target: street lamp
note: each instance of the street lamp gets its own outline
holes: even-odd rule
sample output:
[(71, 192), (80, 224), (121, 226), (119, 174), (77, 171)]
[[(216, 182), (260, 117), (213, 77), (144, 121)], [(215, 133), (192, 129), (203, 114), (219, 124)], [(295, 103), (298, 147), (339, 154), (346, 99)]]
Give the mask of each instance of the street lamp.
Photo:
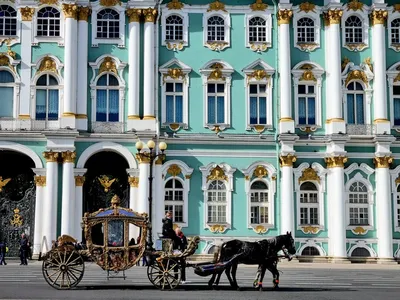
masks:
[(137, 142), (135, 146), (141, 159), (146, 159), (149, 161), (150, 167), (148, 181), (149, 179), (149, 189), (148, 193), (149, 209), (149, 222), (150, 224), (148, 232), (148, 240), (146, 244), (147, 250), (154, 250), (153, 246), (152, 231), (152, 202), (153, 200), (152, 195), (153, 173), (153, 162), (158, 158), (163, 160), (165, 155), (164, 152), (168, 145), (164, 142), (159, 142), (158, 149), (162, 152), (158, 152), (155, 149), (155, 142), (152, 140), (148, 140), (147, 145), (149, 151), (144, 151), (142, 152), (144, 144), (140, 141)]

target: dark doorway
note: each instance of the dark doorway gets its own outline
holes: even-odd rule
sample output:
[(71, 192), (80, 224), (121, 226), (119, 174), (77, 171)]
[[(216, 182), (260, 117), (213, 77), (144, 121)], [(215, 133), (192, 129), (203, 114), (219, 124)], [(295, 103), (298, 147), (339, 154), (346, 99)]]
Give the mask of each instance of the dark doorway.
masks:
[(0, 241), (5, 241), (9, 249), (8, 256), (14, 257), (19, 255), (19, 242), (21, 234), (25, 233), (28, 237), (32, 245), (33, 244), (35, 205), (36, 188), (34, 182), (34, 174), (32, 170), (35, 166), (31, 158), (21, 153), (13, 151), (0, 151), (0, 163), (1, 167), (0, 172), (1, 189), (0, 194)]

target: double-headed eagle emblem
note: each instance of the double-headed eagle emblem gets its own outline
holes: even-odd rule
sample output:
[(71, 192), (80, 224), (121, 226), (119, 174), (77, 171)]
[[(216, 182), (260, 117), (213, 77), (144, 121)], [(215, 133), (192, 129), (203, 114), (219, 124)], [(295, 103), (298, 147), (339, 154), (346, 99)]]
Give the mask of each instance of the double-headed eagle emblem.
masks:
[(8, 178), (3, 180), (3, 178), (4, 177), (0, 176), (0, 192), (1, 192), (3, 188), (11, 179), (12, 178)]
[(111, 179), (107, 176), (105, 175), (100, 176), (102, 177), (98, 177), (98, 179), (101, 184), (104, 188), (104, 191), (107, 192), (108, 192), (110, 187), (114, 182), (118, 178)]

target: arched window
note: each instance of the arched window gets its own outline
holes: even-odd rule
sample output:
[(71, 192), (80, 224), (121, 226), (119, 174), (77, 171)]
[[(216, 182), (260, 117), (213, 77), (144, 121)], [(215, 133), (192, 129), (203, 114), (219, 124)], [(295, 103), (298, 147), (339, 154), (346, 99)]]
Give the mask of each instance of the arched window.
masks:
[(394, 19), (391, 23), (391, 29), (390, 36), (391, 44), (400, 44), (400, 18), (396, 18), (398, 19)]
[(367, 187), (364, 183), (357, 181), (352, 184), (349, 188), (349, 215), (350, 225), (369, 225), (369, 210), (368, 195), (368, 191)]
[(37, 81), (36, 86), (36, 120), (42, 120), (51, 121), (58, 120), (59, 114), (59, 88), (57, 79), (53, 76), (49, 74), (45, 74), (40, 77)]
[(314, 20), (310, 18), (304, 17), (297, 21), (297, 42), (300, 43), (311, 43), (315, 42), (315, 27)]
[(97, 38), (112, 38), (114, 39), (119, 38), (120, 31), (119, 20), (119, 13), (116, 11), (112, 9), (103, 9), (97, 13)]
[(314, 183), (310, 182), (305, 182), (301, 184), (300, 189), (300, 225), (319, 225), (319, 205), (318, 192), (317, 188)]
[(320, 252), (319, 251), (316, 247), (308, 246), (304, 248), (301, 254), (303, 256), (320, 256)]
[(345, 43), (348, 44), (359, 44), (363, 43), (363, 26), (362, 22), (360, 18), (354, 15), (353, 15), (349, 17), (348, 17), (345, 22)]
[(250, 189), (250, 220), (251, 224), (269, 224), (269, 216), (268, 205), (269, 207), (268, 198), (268, 187), (266, 183), (260, 180), (256, 180), (258, 181), (253, 182)]
[(354, 249), (351, 254), (351, 257), (370, 257), (370, 253), (367, 249), (360, 247), (358, 247)]
[(96, 87), (96, 122), (119, 122), (119, 82), (117, 78), (113, 75), (108, 73), (103, 75), (98, 79)]
[(225, 40), (225, 23), (223, 18), (219, 16), (211, 16), (207, 21), (207, 42), (220, 42)]
[(17, 34), (17, 11), (12, 7), (8, 5), (0, 5), (0, 36), (16, 36)]
[(250, 19), (249, 20), (249, 25), (248, 23), (249, 29), (249, 43), (266, 42), (267, 27), (266, 26), (267, 23), (265, 19), (261, 17), (254, 17)]
[(207, 194), (207, 223), (226, 223), (227, 205), (227, 191), (226, 186), (224, 182), (219, 180), (214, 180), (208, 185)]
[(48, 37), (59, 37), (60, 35), (60, 12), (56, 9), (52, 7), (44, 7), (38, 11), (37, 18), (37, 36)]
[(3, 70), (1, 71), (0, 72), (0, 96), (1, 94), (0, 101), (0, 117), (9, 117), (9, 118), (13, 117), (13, 113), (14, 93), (14, 81), (15, 81), (13, 76), (10, 72)]
[(173, 216), (173, 222), (181, 223), (187, 221), (183, 219), (184, 203), (184, 189), (182, 184), (178, 179), (170, 178), (165, 184), (165, 195), (164, 200), (165, 212), (171, 211)]
[(364, 90), (361, 84), (357, 82), (350, 82), (347, 87), (347, 124), (365, 124), (364, 95)]
[(165, 39), (168, 41), (179, 41), (183, 40), (183, 18), (177, 15), (170, 15), (170, 16), (166, 18), (166, 34)]
[(396, 220), (395, 218), (396, 227), (400, 227), (400, 185), (398, 185), (397, 188), (396, 199), (395, 210), (395, 214)]

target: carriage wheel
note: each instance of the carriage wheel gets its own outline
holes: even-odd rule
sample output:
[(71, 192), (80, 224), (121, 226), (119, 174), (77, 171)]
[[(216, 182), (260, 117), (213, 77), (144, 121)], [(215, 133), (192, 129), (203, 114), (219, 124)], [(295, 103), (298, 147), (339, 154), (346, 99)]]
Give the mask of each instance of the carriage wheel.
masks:
[(181, 272), (182, 268), (178, 261), (174, 259), (168, 258), (163, 259), (155, 260), (154, 264), (148, 266), (147, 273), (149, 279), (152, 284), (159, 289), (166, 290), (170, 290), (174, 289), (179, 285), (181, 277)]
[(47, 259), (43, 260), (42, 271), (43, 275), (47, 283), (51, 286), (56, 289), (69, 289), (75, 287), (81, 280), (83, 276), (84, 272), (84, 263), (83, 259), (79, 253), (75, 251), (59, 250), (52, 250), (49, 254)]

